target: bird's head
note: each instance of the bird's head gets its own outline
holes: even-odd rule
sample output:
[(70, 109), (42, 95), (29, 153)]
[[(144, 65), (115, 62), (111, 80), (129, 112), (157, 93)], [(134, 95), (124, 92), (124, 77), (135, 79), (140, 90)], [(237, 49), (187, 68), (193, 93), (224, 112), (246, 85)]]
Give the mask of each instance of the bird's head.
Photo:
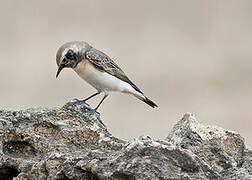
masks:
[(56, 79), (57, 78), (61, 71), (65, 68), (75, 68), (78, 64), (78, 63), (82, 61), (85, 55), (85, 53), (90, 47), (87, 43), (83, 42), (70, 42), (61, 46), (58, 50), (56, 56), (56, 62), (58, 66), (58, 70), (56, 75)]

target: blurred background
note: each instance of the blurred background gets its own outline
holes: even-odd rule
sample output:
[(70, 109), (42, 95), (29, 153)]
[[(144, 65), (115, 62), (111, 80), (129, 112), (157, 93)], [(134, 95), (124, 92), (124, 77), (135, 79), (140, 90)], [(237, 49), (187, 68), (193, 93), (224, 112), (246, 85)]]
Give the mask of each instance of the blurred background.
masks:
[[(76, 40), (84, 40), (113, 58), (126, 73), (143, 91), (147, 96), (158, 104), (159, 108), (153, 109), (131, 96), (113, 92), (100, 108), (101, 117), (111, 133), (120, 138), (127, 140), (143, 135), (149, 135), (154, 138), (165, 138), (175, 123), (187, 112), (195, 113), (197, 118), (201, 123), (218, 126), (238, 132), (246, 139), (246, 144), (252, 148), (252, 134), (251, 130), (252, 120), (252, 82), (252, 50), (252, 0), (243, 1), (229, 0), (224, 1), (212, 0), (204, 1), (198, 0), (164, 1), (127, 0), (129, 1), (117, 0), (102, 1), (94, 0), (31, 1), (10, 1), (1, 1), (0, 14), (0, 56), (0, 108), (17, 110), (33, 107), (58, 107), (74, 98), (84, 98), (95, 92), (93, 88), (81, 79), (71, 69), (65, 69), (56, 81), (55, 77), (56, 71), (55, 55), (58, 48), (65, 42)], [(93, 108), (99, 102), (102, 96), (89, 101)]]

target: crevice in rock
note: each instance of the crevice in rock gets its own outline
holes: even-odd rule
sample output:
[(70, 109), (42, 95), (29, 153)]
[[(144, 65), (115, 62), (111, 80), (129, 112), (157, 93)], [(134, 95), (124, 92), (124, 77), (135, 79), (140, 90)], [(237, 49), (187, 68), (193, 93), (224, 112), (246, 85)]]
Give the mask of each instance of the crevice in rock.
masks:
[(59, 180), (72, 180), (70, 179), (64, 174), (59, 174), (61, 175), (58, 175), (56, 179)]
[(32, 158), (36, 156), (37, 154), (37, 150), (29, 143), (25, 141), (12, 141), (8, 142), (4, 142), (3, 145), (3, 153), (9, 156), (17, 158)]
[(116, 171), (117, 172), (113, 173), (112, 177), (116, 179), (123, 180), (135, 180), (136, 179), (134, 175), (124, 172)]
[(6, 180), (12, 180), (13, 178), (18, 176), (20, 172), (14, 167), (13, 167), (4, 166), (0, 168), (0, 179), (3, 180), (1, 179)]
[(85, 177), (90, 180), (98, 180), (98, 176), (92, 172), (90, 171), (85, 171), (84, 174), (85, 172)]
[(74, 169), (70, 174), (69, 176), (65, 170), (63, 170), (59, 173), (57, 175), (56, 179), (59, 180), (64, 180), (79, 179), (96, 180), (100, 179), (99, 177), (90, 170), (85, 170), (78, 168)]

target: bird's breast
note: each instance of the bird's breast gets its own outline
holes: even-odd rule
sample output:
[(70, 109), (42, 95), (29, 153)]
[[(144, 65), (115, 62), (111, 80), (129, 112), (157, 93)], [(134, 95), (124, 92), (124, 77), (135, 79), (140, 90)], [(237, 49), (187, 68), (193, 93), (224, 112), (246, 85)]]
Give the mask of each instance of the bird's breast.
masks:
[(74, 68), (75, 72), (83, 79), (99, 91), (122, 91), (121, 82), (121, 80), (107, 73), (108, 72), (101, 71), (94, 66), (93, 67), (92, 63), (87, 60), (83, 60), (78, 64), (76, 68)]

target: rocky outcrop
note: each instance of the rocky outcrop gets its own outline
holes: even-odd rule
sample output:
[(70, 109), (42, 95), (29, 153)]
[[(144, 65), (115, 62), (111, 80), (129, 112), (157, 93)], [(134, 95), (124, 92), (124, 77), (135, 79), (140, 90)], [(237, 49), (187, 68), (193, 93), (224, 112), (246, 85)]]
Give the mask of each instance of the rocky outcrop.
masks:
[(0, 179), (32, 180), (39, 179), (79, 179), (89, 179), (93, 180), (100, 179), (132, 180), (137, 179), (179, 179), (252, 179), (252, 152), (245, 147), (243, 138), (237, 133), (217, 127), (205, 126), (197, 122), (192, 114), (188, 113), (176, 124), (165, 140), (156, 140), (146, 136), (142, 136), (131, 141), (126, 142), (115, 137), (109, 133), (97, 114), (92, 114), (88, 105), (84, 104), (77, 100), (73, 100), (65, 105), (61, 108), (50, 109), (46, 108), (30, 109), (21, 111), (10, 111), (0, 110)]

